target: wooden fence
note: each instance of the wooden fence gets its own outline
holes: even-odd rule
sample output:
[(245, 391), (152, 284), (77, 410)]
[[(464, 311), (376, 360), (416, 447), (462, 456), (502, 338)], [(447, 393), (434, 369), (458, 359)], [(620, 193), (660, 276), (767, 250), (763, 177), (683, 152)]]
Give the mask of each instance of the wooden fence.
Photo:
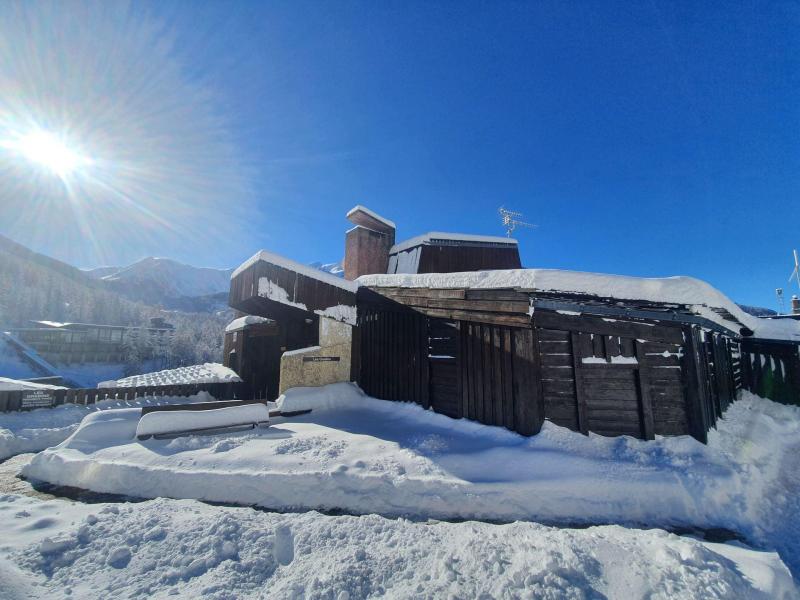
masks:
[(186, 397), (206, 392), (216, 399), (245, 399), (251, 396), (249, 385), (241, 381), (227, 383), (207, 383), (159, 386), (75, 389), (47, 389), (0, 391), (0, 412), (21, 411), (39, 408), (49, 408), (64, 404), (72, 404), (87, 405), (106, 400), (130, 401), (146, 397)]

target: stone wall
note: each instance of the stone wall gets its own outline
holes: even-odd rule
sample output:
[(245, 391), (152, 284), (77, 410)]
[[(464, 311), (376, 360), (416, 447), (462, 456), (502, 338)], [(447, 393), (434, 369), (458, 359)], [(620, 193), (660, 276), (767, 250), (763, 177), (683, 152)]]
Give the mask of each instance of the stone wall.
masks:
[(281, 357), (280, 384), (279, 392), (283, 394), (285, 390), (295, 387), (315, 387), (333, 383), (350, 381), (352, 349), (352, 326), (329, 318), (319, 317), (319, 346), (285, 352)]

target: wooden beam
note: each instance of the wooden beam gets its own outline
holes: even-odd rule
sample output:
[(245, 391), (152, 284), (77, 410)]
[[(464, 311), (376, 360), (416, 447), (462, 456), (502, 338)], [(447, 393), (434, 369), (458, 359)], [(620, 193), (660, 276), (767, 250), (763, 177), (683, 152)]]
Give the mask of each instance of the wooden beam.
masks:
[(639, 363), (639, 367), (636, 371), (642, 419), (642, 433), (645, 440), (654, 440), (655, 434), (654, 419), (649, 377), (650, 369), (646, 364), (643, 343), (637, 340), (635, 344), (635, 355)]
[(572, 357), (576, 395), (577, 405), (578, 428), (580, 432), (587, 436), (588, 432), (588, 416), (586, 391), (584, 387), (583, 377), (581, 372), (582, 366), (582, 356), (580, 350), (580, 342), (578, 333), (572, 332), (570, 336), (571, 340)]
[(532, 320), (535, 327), (571, 331), (577, 331), (599, 335), (619, 336), (652, 341), (662, 341), (674, 344), (683, 344), (683, 338), (679, 324), (670, 322), (662, 322), (653, 324), (619, 319), (608, 320), (603, 318), (585, 314), (575, 315), (566, 315), (552, 311), (539, 309), (535, 311)]

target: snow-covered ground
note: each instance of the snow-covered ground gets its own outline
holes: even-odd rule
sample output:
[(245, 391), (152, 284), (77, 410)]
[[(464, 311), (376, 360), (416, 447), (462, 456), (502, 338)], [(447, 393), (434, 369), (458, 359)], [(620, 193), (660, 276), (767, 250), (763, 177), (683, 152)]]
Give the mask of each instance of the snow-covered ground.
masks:
[(70, 404), (61, 405), (57, 407), (15, 412), (0, 413), (0, 460), (25, 452), (36, 452), (61, 443), (71, 435), (86, 416), (102, 410), (125, 408), (137, 408), (145, 405), (156, 404), (195, 402), (214, 400), (204, 392), (191, 397), (155, 398), (150, 397), (127, 401), (117, 400), (105, 400), (87, 406)]
[(320, 388), (292, 390), (279, 404), (286, 411), (313, 408), (313, 413), (290, 419), (275, 419), (269, 429), (221, 435), (138, 442), (129, 438), (109, 441), (81, 429), (60, 446), (38, 454), (23, 472), (26, 477), (97, 491), (151, 497), (193, 498), (281, 509), (338, 509), (350, 512), (437, 518), (521, 519), (565, 523), (615, 523), (639, 526), (725, 528), (743, 534), (749, 542), (778, 550), (796, 574), (800, 571), (799, 502), (796, 497), (800, 443), (800, 408), (784, 406), (746, 394), (730, 407), (706, 447), (689, 437), (665, 438), (650, 442), (621, 437), (584, 436), (546, 422), (541, 433), (529, 439), (503, 429), (439, 415), (411, 404), (370, 399), (349, 383)]
[(104, 381), (98, 384), (98, 388), (129, 387), (138, 387), (168, 385), (237, 382), (242, 381), (233, 370), (218, 363), (206, 363), (201, 365), (193, 365), (127, 377), (115, 380)]
[(3, 598), (169, 598), (328, 598), (340, 600), (374, 597), (405, 598), (675, 598), (690, 599), (737, 598), (791, 600), (799, 596), (790, 575), (775, 553), (754, 551), (734, 544), (712, 544), (655, 530), (647, 531), (608, 526), (566, 530), (523, 521), (508, 524), (420, 522), (376, 516), (326, 516), (319, 513), (277, 514), (242, 508), (211, 506), (192, 500), (160, 499), (139, 503), (89, 505), (8, 495), (0, 497), (0, 578)]

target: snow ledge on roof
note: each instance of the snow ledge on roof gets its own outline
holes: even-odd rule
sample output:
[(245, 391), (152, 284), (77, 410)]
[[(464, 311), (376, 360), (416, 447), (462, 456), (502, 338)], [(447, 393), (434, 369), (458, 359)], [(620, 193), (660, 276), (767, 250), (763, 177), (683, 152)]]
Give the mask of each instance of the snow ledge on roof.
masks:
[(264, 317), (252, 315), (247, 315), (233, 320), (225, 327), (225, 333), (242, 330), (249, 325), (269, 323), (270, 319)]
[(740, 323), (753, 331), (756, 338), (800, 341), (800, 321), (762, 319), (748, 314), (721, 292), (702, 280), (684, 276), (660, 278), (649, 278), (547, 269), (512, 269), (453, 273), (364, 275), (356, 280), (359, 285), (370, 287), (399, 287), (445, 289), (450, 288), (483, 289), (513, 289), (529, 291), (570, 293), (625, 300), (636, 300), (662, 303), (687, 305), (697, 314), (729, 329), (738, 330), (738, 326), (712, 309), (723, 309), (729, 313)]
[(438, 232), (428, 232), (395, 245), (390, 250), (390, 254), (401, 252), (409, 248), (424, 244), (428, 244), (433, 240), (446, 240), (471, 242), (495, 243), (515, 246), (519, 244), (516, 239), (506, 237), (456, 233)]
[(386, 225), (396, 230), (396, 226), (394, 222), (390, 220), (379, 215), (378, 214), (362, 205), (357, 205), (351, 209), (347, 212), (346, 217), (349, 218), (353, 214), (358, 211), (364, 212), (364, 213)]
[(231, 280), (257, 262), (262, 261), (270, 263), (301, 274), (310, 278), (319, 280), (336, 287), (355, 293), (358, 287), (356, 282), (347, 280), (325, 272), (315, 268), (267, 251), (261, 250), (255, 254), (236, 269), (231, 275)]

